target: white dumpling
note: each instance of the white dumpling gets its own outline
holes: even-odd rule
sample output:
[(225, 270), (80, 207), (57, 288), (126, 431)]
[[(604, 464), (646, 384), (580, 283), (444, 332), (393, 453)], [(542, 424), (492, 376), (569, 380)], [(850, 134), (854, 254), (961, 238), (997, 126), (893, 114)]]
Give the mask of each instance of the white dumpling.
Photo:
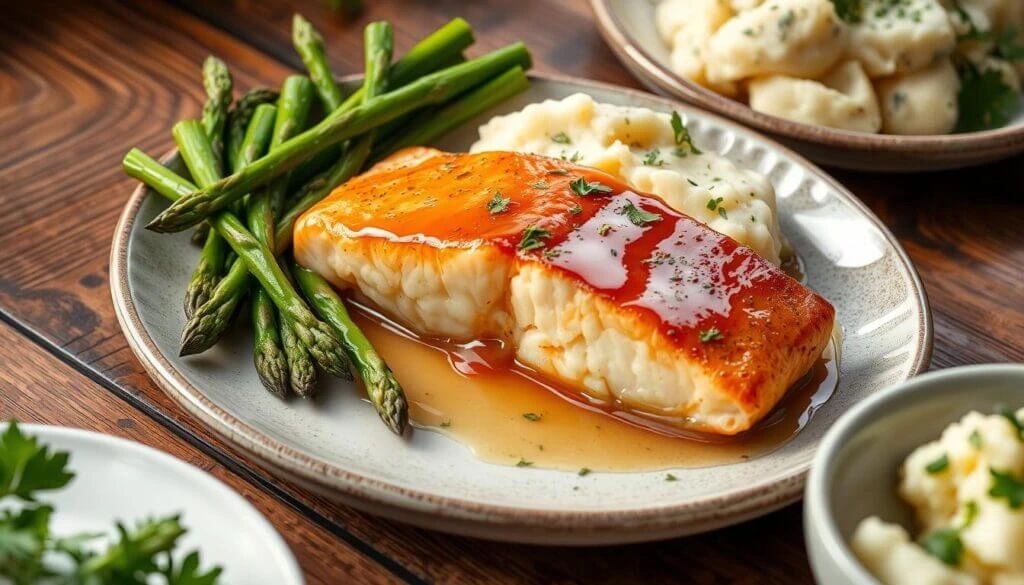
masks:
[(763, 75), (787, 75), (795, 77), (816, 78), (828, 71), (840, 58), (844, 47), (844, 26), (837, 16), (831, 0), (772, 0), (754, 8), (740, 13), (721, 26), (709, 40), (706, 62), (706, 76), (711, 83), (725, 83)]
[(944, 59), (927, 68), (904, 75), (882, 80), (877, 84), (877, 92), (881, 106), (884, 132), (889, 134), (906, 135), (948, 134), (956, 127), (959, 111), (957, 103), (960, 81), (955, 68), (949, 59)]
[[(999, 567), (1004, 571), (1024, 573), (1024, 516), (1024, 509), (1011, 510), (1004, 500), (995, 500), (987, 497), (975, 500), (978, 512), (972, 523), (961, 531), (961, 539), (968, 550), (983, 564), (992, 567)], [(986, 486), (991, 484), (987, 477)]]
[(937, 0), (904, 0), (895, 4), (890, 0), (867, 0), (864, 5), (862, 21), (850, 27), (847, 55), (861, 62), (869, 76), (873, 78), (909, 72), (924, 68), (940, 58), (951, 54), (956, 44), (956, 36), (947, 13)]
[(779, 75), (756, 79), (749, 84), (750, 105), (755, 110), (799, 122), (868, 133), (876, 133), (883, 127), (878, 101), (873, 86), (858, 62), (848, 61), (839, 65), (819, 80), (808, 80)]
[[(869, 571), (884, 585), (904, 585), (911, 582), (917, 585), (979, 585), (979, 580), (974, 577), (952, 569), (927, 553), (920, 547), (911, 541), (907, 532), (900, 526), (884, 522), (876, 517), (869, 517), (860, 522), (852, 537), (850, 545), (854, 553)], [(912, 576), (913, 581), (908, 581), (908, 576)]]
[(662, 38), (672, 47), (671, 62), (673, 71), (683, 77), (702, 85), (709, 85), (705, 73), (705, 67), (708, 41), (714, 32), (733, 16), (733, 11), (727, 3), (720, 0), (668, 0), (658, 5), (656, 13), (656, 22)]

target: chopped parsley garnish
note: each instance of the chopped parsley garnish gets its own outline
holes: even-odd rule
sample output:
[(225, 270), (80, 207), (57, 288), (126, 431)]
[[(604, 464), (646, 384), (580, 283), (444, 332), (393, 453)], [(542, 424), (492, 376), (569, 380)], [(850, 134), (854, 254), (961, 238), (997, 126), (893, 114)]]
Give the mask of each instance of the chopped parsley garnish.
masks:
[(928, 474), (937, 474), (949, 468), (949, 460), (947, 454), (943, 454), (942, 456), (927, 464), (925, 468)]
[(961, 530), (965, 529), (972, 525), (979, 512), (979, 507), (976, 501), (971, 500), (966, 503), (965, 507), (964, 518)]
[(580, 468), (578, 472), (578, 476), (582, 477), (587, 475), (591, 473), (591, 469), (590, 469), (586, 467), (582, 467), (584, 468)]
[(518, 250), (528, 251), (544, 247), (545, 245), (544, 240), (551, 237), (551, 233), (547, 230), (534, 226), (530, 226), (524, 230), (522, 238), (518, 246)]
[(582, 206), (577, 203), (578, 204), (574, 204), (569, 210), (570, 215), (579, 215), (583, 210)]
[(693, 143), (691, 136), (688, 129), (683, 123), (680, 115), (674, 110), (671, 116), (671, 125), (674, 135), (674, 140), (677, 145), (684, 145), (688, 146), (690, 151), (695, 154), (702, 154), (702, 151), (697, 148)]
[(571, 140), (564, 131), (556, 134), (551, 137), (552, 141), (559, 144), (572, 144)]
[(448, 419), (443, 419), (440, 424), (441, 429), (442, 428), (446, 428), (451, 426), (451, 421)]
[(959, 530), (951, 528), (936, 530), (926, 536), (921, 543), (926, 552), (948, 565), (956, 567), (960, 565), (964, 550), (964, 546), (961, 540)]
[(647, 153), (642, 163), (646, 166), (655, 166), (659, 167), (665, 164), (661, 157), (660, 149), (655, 148)]
[(700, 186), (696, 182), (689, 178), (687, 178), (688, 183), (692, 185), (693, 186)]
[(713, 326), (712, 328), (698, 332), (698, 336), (701, 343), (706, 343), (723, 339), (723, 335), (719, 329)]
[(632, 202), (628, 202), (623, 208), (621, 213), (625, 214), (630, 222), (637, 226), (642, 227), (650, 223), (656, 222), (661, 220), (662, 216), (658, 214), (645, 211), (637, 207)]
[(1017, 417), (1014, 411), (1005, 405), (1003, 405), (998, 407), (998, 413), (1007, 420), (1009, 421), (1016, 431), (1018, 439), (1024, 443), (1024, 424)]
[(533, 465), (532, 461), (525, 460), (522, 456), (516, 464), (517, 467), (528, 467)]
[(546, 249), (542, 254), (544, 258), (549, 259), (553, 259), (558, 257), (562, 255), (563, 250), (557, 249)]
[(582, 155), (577, 151), (574, 152), (571, 158), (566, 156), (563, 150), (563, 154), (559, 157), (563, 160), (574, 163), (582, 159)]
[(667, 473), (664, 479), (667, 481), (673, 482), (679, 480), (676, 476), (671, 473)]
[(980, 68), (965, 60), (958, 68), (961, 81), (961, 88), (958, 95), (959, 115), (956, 131), (961, 132), (981, 131), (1005, 126), (1018, 111), (1020, 103), (1020, 95), (1018, 91), (1005, 82), (1000, 71), (994, 68)]
[(578, 177), (570, 182), (570, 187), (573, 192), (579, 196), (584, 197), (595, 193), (604, 194), (612, 193), (612, 188), (599, 182), (589, 182), (583, 177)]
[(598, 235), (603, 237), (612, 231), (613, 227), (609, 224), (602, 224), (597, 231)]
[(487, 206), (488, 212), (491, 214), (499, 214), (504, 212), (508, 209), (510, 202), (510, 198), (506, 197), (503, 197), (500, 191), (496, 191), (492, 199), (488, 201)]
[(532, 422), (536, 422), (541, 420), (542, 417), (543, 416), (532, 412), (526, 412), (528, 413), (523, 413), (522, 417), (527, 420)]
[(779, 36), (780, 40), (785, 41), (789, 33), (789, 31), (795, 19), (795, 14), (792, 10), (788, 10), (778, 21)]
[(993, 480), (988, 494), (994, 498), (1000, 498), (1005, 499), (1010, 508), (1015, 510), (1024, 505), (1024, 482), (1017, 478), (1011, 472), (1000, 472), (991, 468), (989, 470)]
[(723, 205), (722, 207), (723, 198), (721, 197), (709, 199), (706, 205), (707, 209), (711, 211), (716, 211), (724, 219), (728, 219), (728, 215)]
[(861, 22), (863, 10), (863, 0), (832, 0), (837, 15), (843, 20), (853, 24)]
[(975, 449), (980, 450), (983, 446), (983, 440), (981, 434), (976, 428), (968, 437), (969, 442)]
[(542, 181), (537, 181), (529, 184), (533, 188), (543, 190), (543, 189), (547, 189), (549, 186), (548, 182)]

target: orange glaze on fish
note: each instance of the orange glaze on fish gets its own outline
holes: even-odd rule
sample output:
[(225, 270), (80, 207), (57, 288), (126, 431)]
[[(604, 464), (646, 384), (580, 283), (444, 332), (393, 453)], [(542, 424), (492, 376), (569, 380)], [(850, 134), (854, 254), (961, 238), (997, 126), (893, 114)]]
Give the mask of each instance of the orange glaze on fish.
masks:
[[(745, 414), (730, 428), (693, 424), (695, 428), (730, 434), (744, 430), (769, 411), (791, 385), (812, 366), (828, 342), (835, 311), (828, 302), (743, 245), (672, 209), (655, 196), (633, 192), (628, 186), (603, 172), (550, 158), (514, 153), (448, 154), (426, 149), (409, 149), (346, 183), (299, 220), (295, 234), (296, 258), (309, 265), (307, 241), (341, 224), (356, 238), (384, 238), (392, 242), (440, 248), (497, 247), (513, 262), (541, 264), (602, 298), (614, 310), (627, 314), (638, 328), (655, 332), (649, 344), (697, 367), (719, 393), (729, 396)], [(573, 191), (572, 182), (580, 179), (608, 187), (610, 192), (581, 196)], [(524, 251), (520, 246), (529, 227), (547, 230), (539, 248)], [(629, 208), (651, 215), (631, 221)]]

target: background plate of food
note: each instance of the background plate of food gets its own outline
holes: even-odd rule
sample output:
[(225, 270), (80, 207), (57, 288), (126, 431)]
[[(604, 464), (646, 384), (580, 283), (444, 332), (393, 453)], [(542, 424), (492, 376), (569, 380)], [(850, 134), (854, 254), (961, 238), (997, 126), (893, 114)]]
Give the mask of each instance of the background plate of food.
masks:
[(726, 116), (771, 135), (821, 164), (860, 170), (896, 172), (939, 170), (980, 164), (1008, 157), (1024, 150), (1024, 118), (1020, 88), (1021, 59), (1024, 55), (1024, 5), (1014, 0), (945, 2), (940, 0), (877, 1), (789, 0), (760, 1), (674, 0), (635, 2), (624, 0), (590, 0), (596, 21), (610, 47), (633, 74), (651, 89)]
[[(196, 186), (135, 149), (125, 157), (125, 171), (145, 182), (128, 201), (113, 242), (111, 276), (114, 304), (131, 346), (156, 382), (202, 422), (286, 475), (361, 509), (437, 530), (520, 542), (590, 544), (648, 540), (704, 531), (765, 513), (798, 499), (817, 440), (848, 405), (928, 367), (932, 325), (922, 284), (902, 249), (877, 218), (836, 182), (791, 151), (726, 120), (645, 93), (569, 78), (523, 75), (525, 48), (515, 45), (427, 76), (329, 116), (220, 181), (204, 124), (180, 121), (173, 133)], [(353, 139), (327, 172), (282, 200), (273, 240), (282, 267), (261, 239), (266, 214), (252, 212), (283, 172), (330, 150), (343, 135)], [(202, 304), (191, 303), (196, 259), (186, 227), (208, 219), (238, 258)], [(263, 294), (320, 366), (318, 384), (298, 367), (282, 378), (269, 364)], [(212, 333), (239, 310), (213, 310), (252, 270), (259, 285), (249, 309), (223, 337)], [(304, 82), (288, 79), (276, 99), (276, 115), (294, 118)], [(255, 144), (260, 127), (292, 127), (261, 121), (275, 106), (257, 105), (240, 145)], [(454, 100), (411, 117), (381, 116), (406, 104)], [(227, 199), (248, 190), (248, 232)], [(235, 147), (229, 122), (225, 161), (260, 149)], [(324, 186), (375, 161), (380, 163), (331, 191)], [(217, 198), (223, 210), (198, 205), (196, 198)], [(360, 383), (325, 375), (350, 371)], [(403, 72), (416, 47), (391, 69)], [(208, 75), (212, 88), (227, 76)], [(327, 281), (343, 290), (344, 304)]]

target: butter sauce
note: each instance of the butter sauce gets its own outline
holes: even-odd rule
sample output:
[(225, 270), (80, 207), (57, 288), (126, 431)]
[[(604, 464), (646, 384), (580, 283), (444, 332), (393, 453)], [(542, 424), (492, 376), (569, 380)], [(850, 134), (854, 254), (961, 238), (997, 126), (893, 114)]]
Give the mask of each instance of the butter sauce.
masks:
[(771, 413), (751, 430), (733, 438), (689, 433), (614, 409), (614, 405), (582, 401), (578, 394), (564, 390), (514, 361), (512, 349), (497, 341), (454, 344), (417, 336), (363, 306), (351, 302), (352, 316), (393, 370), (409, 399), (411, 420), (416, 427), (449, 435), (470, 449), (477, 458), (490, 463), (559, 469), (627, 472), (729, 464), (760, 456), (782, 446), (806, 425), (815, 410), (831, 397), (838, 382), (838, 365), (832, 342), (804, 379), (797, 383)]

